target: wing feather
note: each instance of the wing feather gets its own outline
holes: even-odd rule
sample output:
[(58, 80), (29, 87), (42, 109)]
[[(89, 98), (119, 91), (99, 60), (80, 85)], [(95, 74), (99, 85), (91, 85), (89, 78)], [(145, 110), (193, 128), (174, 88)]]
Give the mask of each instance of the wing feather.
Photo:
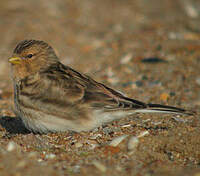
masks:
[[(58, 92), (60, 91), (59, 90), (64, 92), (63, 96), (64, 96), (69, 103), (76, 104), (87, 104), (89, 107), (94, 108), (104, 108), (105, 110), (109, 110), (124, 109), (124, 110), (140, 108), (145, 108), (146, 106), (147, 105), (139, 101), (128, 98), (124, 96), (120, 93), (102, 84), (95, 81), (91, 78), (90, 77), (80, 73), (60, 63), (58, 65), (54, 65), (45, 72), (42, 73), (48, 78), (51, 85)], [(62, 94), (62, 92), (59, 93)]]

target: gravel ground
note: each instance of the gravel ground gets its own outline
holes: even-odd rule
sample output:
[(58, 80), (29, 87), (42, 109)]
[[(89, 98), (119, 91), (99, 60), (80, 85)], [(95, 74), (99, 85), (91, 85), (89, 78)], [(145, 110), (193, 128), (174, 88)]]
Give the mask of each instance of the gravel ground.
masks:
[[(164, 175), (189, 175), (200, 176), (200, 120), (199, 116), (200, 98), (200, 2), (196, 0), (125, 0), (87, 0), (83, 1), (79, 0), (58, 0), (54, 1), (42, 0), (14, 0), (10, 1), (2, 0), (0, 4), (0, 30), (1, 34), (0, 47), (0, 170), (0, 176), (45, 175), (49, 176), (88, 175), (122, 175), (153, 176)], [(24, 39), (37, 39), (44, 40), (53, 46), (64, 64), (68, 65), (91, 76), (95, 79), (108, 85), (124, 93), (133, 98), (148, 102), (166, 104), (185, 108), (197, 112), (196, 116), (152, 115), (137, 114), (101, 127), (90, 132), (76, 133), (69, 132), (43, 135), (33, 134), (27, 131), (21, 122), (12, 112), (13, 102), (13, 90), (10, 78), (7, 59), (12, 53), (13, 49), (19, 41)]]

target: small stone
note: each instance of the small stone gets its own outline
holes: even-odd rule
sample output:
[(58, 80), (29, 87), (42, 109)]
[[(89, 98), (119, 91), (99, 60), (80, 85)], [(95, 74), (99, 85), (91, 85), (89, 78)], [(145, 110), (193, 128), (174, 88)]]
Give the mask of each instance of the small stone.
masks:
[(56, 155), (51, 153), (46, 155), (45, 154), (45, 159), (52, 159), (56, 157)]
[(126, 128), (131, 126), (131, 124), (126, 124), (121, 126), (122, 128)]
[(17, 148), (17, 144), (15, 142), (11, 141), (10, 141), (7, 146), (7, 151), (11, 152), (12, 151), (16, 149)]
[(132, 53), (129, 53), (123, 57), (120, 62), (122, 64), (127, 64), (129, 61), (130, 63), (130, 59), (131, 60), (133, 56)]
[(73, 168), (73, 172), (75, 173), (79, 173), (80, 171), (80, 165), (75, 165)]
[(101, 163), (98, 161), (93, 161), (92, 163), (98, 170), (102, 172), (106, 172), (107, 168)]
[(76, 144), (75, 142), (75, 147), (78, 148), (82, 147), (84, 145), (81, 143), (77, 142)]
[(43, 161), (43, 160), (41, 158), (36, 161), (41, 162)]
[(119, 145), (124, 139), (128, 137), (128, 135), (123, 135), (121, 136), (115, 137), (109, 144), (110, 146), (115, 147)]
[(199, 77), (197, 79), (196, 77), (196, 82), (200, 87), (200, 77)]
[(136, 137), (140, 138), (143, 137), (147, 135), (149, 135), (149, 131), (148, 132), (147, 130), (142, 132)]
[(129, 139), (128, 144), (128, 150), (134, 150), (138, 145), (139, 141), (137, 137), (133, 136)]
[(185, 1), (184, 4), (185, 10), (188, 16), (192, 18), (197, 18), (199, 14), (198, 9), (197, 11), (197, 7), (196, 9), (194, 5), (191, 5), (193, 4), (188, 1)]

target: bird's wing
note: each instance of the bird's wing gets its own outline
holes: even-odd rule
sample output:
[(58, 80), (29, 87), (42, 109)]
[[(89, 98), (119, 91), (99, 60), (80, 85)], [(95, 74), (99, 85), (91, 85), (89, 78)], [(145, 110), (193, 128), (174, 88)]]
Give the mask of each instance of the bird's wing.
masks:
[(51, 67), (43, 73), (49, 81), (51, 91), (55, 95), (54, 100), (57, 96), (57, 101), (61, 100), (65, 101), (69, 104), (86, 104), (90, 107), (100, 109), (104, 108), (104, 109), (109, 111), (119, 109), (132, 109), (145, 108), (146, 104), (136, 100), (130, 99), (124, 96), (118, 92), (102, 84), (95, 81), (91, 78), (85, 75), (79, 73), (69, 67), (63, 65), (60, 63)]

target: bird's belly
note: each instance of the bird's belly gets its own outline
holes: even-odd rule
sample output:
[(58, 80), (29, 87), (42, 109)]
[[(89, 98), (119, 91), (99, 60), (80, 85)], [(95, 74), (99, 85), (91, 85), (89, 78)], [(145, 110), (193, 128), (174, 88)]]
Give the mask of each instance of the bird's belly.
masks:
[(27, 129), (31, 130), (30, 131), (42, 133), (55, 132), (72, 131), (78, 132), (83, 131), (88, 131), (96, 127), (95, 121), (91, 119), (86, 119), (66, 120), (69, 118), (61, 118), (54, 115), (48, 114), (44, 112), (36, 110), (29, 108), (17, 108), (17, 113), (16, 113), (22, 120)]

